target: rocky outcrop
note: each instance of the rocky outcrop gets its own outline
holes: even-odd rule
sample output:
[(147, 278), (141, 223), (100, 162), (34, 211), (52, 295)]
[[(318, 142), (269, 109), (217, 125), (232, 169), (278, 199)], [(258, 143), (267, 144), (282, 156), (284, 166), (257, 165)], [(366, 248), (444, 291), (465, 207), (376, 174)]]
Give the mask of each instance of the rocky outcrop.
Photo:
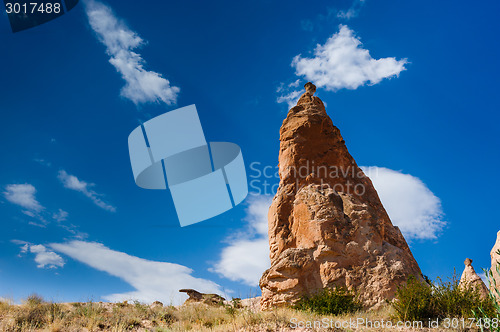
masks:
[(241, 306), (253, 312), (257, 312), (260, 311), (260, 301), (261, 297), (255, 297), (253, 298), (249, 298), (241, 300)]
[(489, 294), (488, 288), (486, 286), (483, 281), (480, 277), (475, 271), (472, 265), (472, 259), (467, 258), (464, 262), (465, 268), (463, 272), (461, 277), (459, 286), (463, 289), (471, 289), (475, 291), (484, 299), (488, 298)]
[(500, 300), (500, 274), (497, 270), (497, 267), (499, 271), (500, 269), (500, 230), (497, 234), (497, 239), (495, 244), (491, 252), (491, 260), (492, 262), (491, 271), (493, 275), (493, 280), (491, 280), (491, 288), (494, 288), (494, 285), (496, 285), (496, 291), (495, 289), (491, 289), (492, 293), (494, 293), (498, 300)]
[(207, 294), (201, 293), (193, 289), (182, 289), (178, 291), (186, 293), (189, 297), (184, 303), (184, 304), (195, 303), (203, 303), (211, 305), (216, 305), (223, 304), (225, 299), (222, 297), (216, 294)]
[(410, 275), (422, 278), (420, 269), (399, 229), (393, 226), (370, 180), (362, 171), (349, 153), (338, 128), (334, 126), (321, 100), (313, 95), (316, 87), (311, 83), (306, 83), (306, 91), (300, 98), (296, 106), (290, 109), (280, 131), (279, 173), (280, 185), (268, 213), (271, 268), (265, 271), (259, 283), (262, 291), (261, 305), (263, 309), (295, 302), (303, 295), (313, 293), (325, 287), (343, 286), (358, 292), (360, 299), (366, 307), (372, 307), (394, 297), (397, 287), (406, 281)]

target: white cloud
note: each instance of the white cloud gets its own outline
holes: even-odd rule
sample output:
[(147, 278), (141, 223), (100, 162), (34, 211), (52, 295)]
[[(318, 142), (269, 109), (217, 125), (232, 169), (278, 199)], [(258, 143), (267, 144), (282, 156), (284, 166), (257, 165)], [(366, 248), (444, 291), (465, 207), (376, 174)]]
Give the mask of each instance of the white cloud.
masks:
[(339, 18), (347, 20), (354, 18), (358, 16), (361, 9), (365, 3), (365, 0), (353, 0), (353, 2), (351, 6), (346, 10), (340, 10), (338, 11), (336, 16)]
[(36, 162), (42, 165), (47, 167), (51, 167), (52, 166), (51, 162), (48, 161), (44, 159), (40, 158), (34, 158), (36, 159), (32, 159)]
[(292, 62), (292, 66), (296, 69), (296, 74), (303, 77), (312, 82), (319, 88), (323, 88), (330, 91), (335, 91), (343, 88), (354, 89), (366, 84), (373, 85), (379, 83), (382, 79), (391, 77), (398, 76), (401, 71), (405, 70), (406, 59), (397, 60), (393, 57), (377, 59), (372, 58), (368, 50), (362, 48), (361, 41), (355, 36), (353, 31), (344, 25), (340, 25), (340, 31), (329, 38), (324, 45), (318, 45), (314, 51), (314, 57), (310, 58), (304, 57), (300, 55), (295, 56)]
[(296, 88), (298, 87), (300, 83), (300, 79), (297, 79), (297, 80), (289, 84), (288, 83), (288, 87), (292, 88)]
[(479, 275), (482, 280), (489, 289), (489, 282), (488, 278), (484, 272), (483, 273), (479, 273)]
[(179, 87), (171, 86), (169, 81), (156, 72), (150, 71), (144, 69), (145, 62), (141, 55), (133, 51), (145, 43), (143, 39), (135, 32), (131, 30), (115, 16), (111, 8), (97, 1), (90, 0), (86, 2), (86, 11), (90, 25), (97, 35), (98, 39), (107, 47), (107, 53), (110, 57), (109, 61), (116, 69), (120, 73), (126, 84), (121, 91), (121, 95), (137, 104), (148, 102), (156, 102), (161, 101), (167, 104), (175, 104), (180, 91)]
[(288, 106), (288, 108), (292, 108), (293, 107), (297, 104), (298, 100), (303, 92), (304, 91), (293, 90), (278, 97), (277, 100), (278, 103), (282, 103), (286, 102)]
[(47, 250), (46, 246), (40, 245), (32, 245), (30, 248), (30, 252), (35, 254), (35, 262), (38, 263), (37, 267), (42, 268), (46, 267), (51, 268), (63, 267), (65, 263), (61, 256), (52, 251)]
[(370, 177), (379, 196), (394, 225), (398, 226), (407, 239), (436, 239), (446, 224), (443, 218), (444, 214), (442, 208), (440, 199), (432, 193), (424, 183), (419, 178), (393, 170), (382, 167), (370, 166), (372, 167), (361, 167), (368, 177)]
[(69, 213), (61, 209), (60, 208), (57, 212), (53, 213), (52, 218), (58, 222), (62, 222), (67, 220)]
[(21, 253), (27, 253), (29, 249), (29, 244), (25, 243), (21, 246)]
[(268, 222), (267, 215), (272, 198), (267, 196), (254, 196), (249, 199), (249, 205), (247, 209), (247, 215), (245, 220), (247, 223), (245, 230), (228, 240), (228, 246), (222, 250), (220, 259), (213, 267), (211, 271), (215, 272), (226, 278), (235, 281), (240, 281), (250, 286), (257, 286), (260, 278), (265, 270), (270, 267), (268, 232)]
[(65, 188), (77, 191), (83, 194), (94, 202), (94, 204), (103, 209), (112, 212), (116, 211), (115, 207), (105, 202), (100, 198), (101, 194), (96, 193), (94, 190), (90, 189), (91, 187), (95, 186), (95, 184), (84, 182), (86, 181), (79, 180), (76, 176), (68, 174), (66, 171), (62, 170), (58, 174), (58, 178), (61, 182)]
[[(49, 220), (56, 220), (58, 226), (79, 237), (86, 237), (86, 234), (77, 231), (77, 226), (60, 224), (68, 219), (69, 213), (61, 209), (54, 212), (44, 207), (37, 201), (35, 196), (36, 192), (36, 188), (30, 184), (12, 184), (6, 186), (6, 191), (3, 193), (5, 198), (9, 201), (24, 208), (21, 212), (25, 215), (36, 220), (29, 220), (28, 224), (32, 226), (45, 228), (50, 224)], [(83, 182), (71, 181), (67, 185), (72, 185), (74, 190), (77, 188), (81, 190), (85, 190), (87, 186), (82, 186)], [(87, 190), (87, 194), (93, 194), (95, 199), (101, 202), (100, 203), (106, 207), (107, 205), (98, 199), (95, 193)]]
[(31, 214), (34, 215), (34, 212), (39, 212), (45, 208), (37, 201), (35, 196), (36, 192), (36, 188), (30, 184), (11, 184), (6, 186), (6, 191), (2, 193), (6, 199), (10, 202), (14, 204), (18, 205), (28, 210), (26, 213), (27, 215)]
[(165, 262), (151, 261), (129, 255), (125, 253), (113, 250), (99, 243), (79, 241), (73, 241), (66, 243), (54, 243), (49, 245), (52, 249), (100, 271), (106, 272), (123, 280), (136, 289), (127, 293), (105, 295), (103, 298), (109, 301), (115, 302), (127, 300), (137, 300), (148, 304), (156, 300), (176, 305), (181, 304), (186, 297), (184, 294), (179, 293), (179, 289), (186, 288), (192, 288), (204, 293), (212, 293), (223, 294), (220, 286), (210, 280), (192, 277), (193, 270), (181, 265)]
[(20, 249), (21, 249), (20, 254), (26, 254), (29, 252), (35, 255), (35, 260), (38, 268), (49, 268), (54, 269), (60, 267), (64, 267), (65, 263), (62, 257), (54, 252), (48, 249), (42, 245), (35, 245), (31, 243), (25, 241), (15, 240), (11, 241), (16, 244), (21, 246)]

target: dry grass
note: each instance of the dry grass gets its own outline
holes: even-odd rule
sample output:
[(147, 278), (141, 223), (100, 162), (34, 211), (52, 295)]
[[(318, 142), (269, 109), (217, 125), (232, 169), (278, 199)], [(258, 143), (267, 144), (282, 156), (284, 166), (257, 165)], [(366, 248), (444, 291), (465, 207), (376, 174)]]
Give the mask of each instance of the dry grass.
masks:
[[(36, 296), (32, 296), (21, 305), (14, 305), (10, 303), (0, 301), (0, 331), (55, 331), (164, 331), (298, 331), (350, 331), (354, 330), (373, 331), (384, 331), (384, 329), (367, 329), (363, 327), (356, 329), (323, 328), (319, 327), (311, 329), (299, 328), (293, 329), (293, 320), (305, 322), (319, 322), (323, 319), (338, 321), (347, 321), (351, 319), (363, 318), (373, 321), (384, 319), (388, 320), (394, 314), (388, 306), (376, 312), (362, 312), (340, 316), (320, 316), (316, 314), (287, 308), (281, 308), (265, 312), (261, 312), (231, 304), (220, 306), (210, 306), (203, 304), (192, 304), (180, 307), (121, 303), (67, 303), (61, 304), (46, 302)], [(410, 331), (410, 329), (389, 329), (393, 331)]]

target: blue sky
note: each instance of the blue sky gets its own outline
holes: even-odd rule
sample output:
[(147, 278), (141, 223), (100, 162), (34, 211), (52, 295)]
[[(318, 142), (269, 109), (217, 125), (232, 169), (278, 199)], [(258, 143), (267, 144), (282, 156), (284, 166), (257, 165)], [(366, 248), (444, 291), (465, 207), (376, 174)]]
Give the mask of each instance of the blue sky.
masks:
[[(130, 298), (179, 302), (176, 292), (181, 288), (223, 292), (240, 298), (259, 293), (256, 280), (267, 264), (265, 216), (268, 198), (254, 194), (233, 210), (201, 223), (181, 229), (169, 192), (144, 190), (135, 185), (129, 161), (127, 136), (140, 122), (182, 106), (196, 104), (207, 140), (233, 142), (241, 147), (250, 181), (267, 166), (276, 167), (279, 147), (279, 129), (288, 109), (287, 104), (309, 79), (318, 85), (318, 92), (358, 164), (366, 166), (394, 223), (401, 227), (424, 274), (433, 278), (451, 276), (455, 267), (461, 273), (465, 257), (473, 258), (476, 269), (490, 266), (489, 254), (500, 224), (493, 211), (498, 204), (496, 172), (500, 160), (498, 130), (500, 102), (497, 79), (499, 75), (499, 2), (432, 1), (404, 2), (360, 0), (309, 4), (297, 1), (205, 2), (155, 2), (151, 4), (121, 0), (102, 3), (86, 1), (56, 20), (16, 34), (9, 33), (5, 15), (0, 17), (0, 37), (2, 41), (0, 107), (3, 117), (0, 175), (0, 296), (18, 301), (34, 291), (53, 301), (117, 300)], [(275, 185), (278, 179), (259, 177), (253, 192), (263, 188), (263, 180)]]

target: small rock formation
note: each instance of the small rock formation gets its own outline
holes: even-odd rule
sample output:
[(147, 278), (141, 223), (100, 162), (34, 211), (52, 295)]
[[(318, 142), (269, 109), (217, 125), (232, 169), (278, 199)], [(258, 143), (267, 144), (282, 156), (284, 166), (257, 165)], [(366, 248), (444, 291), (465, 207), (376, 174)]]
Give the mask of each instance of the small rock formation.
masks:
[(151, 306), (154, 307), (163, 307), (163, 303), (159, 301), (154, 301)]
[(480, 277), (475, 271), (472, 265), (472, 259), (467, 258), (464, 262), (465, 268), (462, 274), (459, 285), (463, 289), (470, 288), (478, 292), (480, 296), (484, 299), (488, 298), (489, 294), (488, 288), (486, 286), (483, 281)]
[[(491, 288), (492, 294), (493, 292), (499, 301), (500, 301), (500, 295), (497, 293), (500, 293), (500, 276), (497, 271), (497, 267), (499, 266), (500, 262), (500, 230), (497, 234), (497, 239), (495, 244), (491, 252), (491, 260), (492, 262), (491, 271), (493, 274), (494, 280), (496, 284), (496, 291), (492, 289)], [(491, 281), (492, 288), (494, 287), (494, 283), (492, 279)]]
[(316, 90), (316, 86), (310, 82), (306, 83), (304, 87), (305, 87), (306, 92), (304, 92), (310, 96), (313, 96)]
[(184, 303), (184, 304), (193, 303), (204, 303), (210, 305), (218, 305), (223, 304), (225, 299), (222, 297), (216, 294), (207, 294), (201, 293), (193, 289), (182, 289), (178, 291), (186, 293), (189, 297)]
[(259, 283), (262, 291), (261, 308), (266, 309), (296, 302), (302, 295), (314, 293), (323, 288), (341, 286), (357, 291), (366, 308), (371, 308), (393, 298), (398, 287), (412, 275), (423, 281), (420, 269), (399, 229), (392, 224), (370, 180), (362, 171), (349, 153), (338, 128), (334, 126), (321, 100), (313, 94), (317, 88), (310, 82), (305, 85), (306, 91), (300, 98), (296, 106), (290, 109), (280, 131), (279, 173), (280, 184), (268, 214), (271, 267), (265, 271)]

